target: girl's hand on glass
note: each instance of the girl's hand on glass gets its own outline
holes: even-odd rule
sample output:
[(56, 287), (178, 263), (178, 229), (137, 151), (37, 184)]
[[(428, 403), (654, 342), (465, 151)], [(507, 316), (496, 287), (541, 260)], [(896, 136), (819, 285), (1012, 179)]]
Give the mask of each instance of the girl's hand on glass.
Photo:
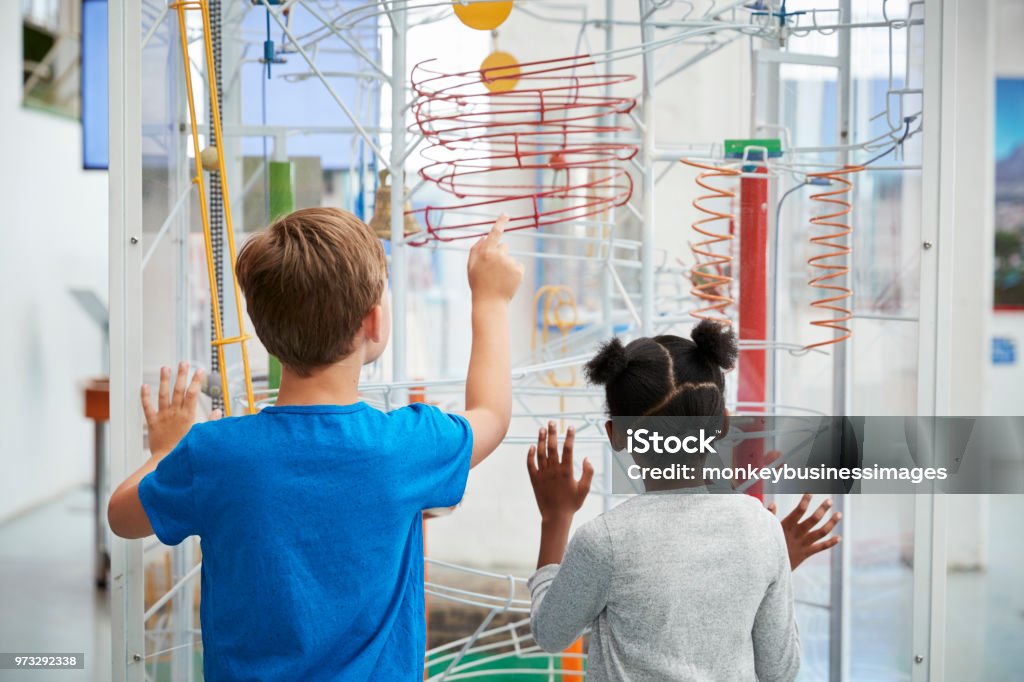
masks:
[[(796, 569), (803, 561), (813, 555), (831, 548), (841, 542), (841, 535), (827, 537), (843, 517), (839, 512), (833, 513), (825, 523), (819, 526), (819, 522), (825, 517), (832, 505), (832, 499), (824, 500), (812, 514), (805, 519), (803, 517), (807, 510), (813, 496), (809, 493), (804, 495), (798, 504), (781, 522), (785, 537), (792, 570)], [(774, 502), (766, 507), (774, 514), (777, 510)]]
[(583, 460), (581, 479), (576, 480), (573, 469), (573, 446), (575, 433), (572, 426), (567, 429), (560, 458), (558, 450), (558, 439), (556, 426), (553, 421), (539, 431), (537, 445), (530, 447), (527, 458), (527, 466), (538, 507), (544, 521), (571, 518), (582, 505), (590, 489), (594, 470), (588, 459)]

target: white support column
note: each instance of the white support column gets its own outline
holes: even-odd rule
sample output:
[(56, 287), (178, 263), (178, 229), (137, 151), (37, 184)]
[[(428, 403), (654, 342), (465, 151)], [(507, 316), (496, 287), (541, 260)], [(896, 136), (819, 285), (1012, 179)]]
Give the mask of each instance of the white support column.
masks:
[(944, 199), (948, 188), (948, 200), (940, 206), (940, 233), (937, 245), (941, 254), (945, 242), (956, 255), (942, 276), (951, 281), (948, 299), (939, 299), (948, 311), (939, 332), (949, 337), (949, 365), (938, 374), (944, 385), (948, 414), (970, 416), (981, 414), (985, 409), (984, 391), (990, 369), (990, 328), (993, 308), (994, 232), (994, 106), (995, 14), (992, 0), (946, 0), (943, 40), (942, 80), (943, 84), (942, 123), (941, 191)]
[[(189, 240), (191, 211), (177, 211), (176, 224), (176, 238), (173, 243), (176, 257), (174, 288), (176, 317), (175, 332), (175, 359), (192, 360), (190, 334)], [(194, 660), (195, 648), (187, 645), (194, 640), (194, 631), (197, 626), (194, 615), (195, 600), (193, 589), (181, 589), (173, 596), (171, 611), (173, 636), (170, 645), (178, 648), (171, 652), (171, 680), (185, 682), (192, 682), (194, 678)], [(186, 153), (183, 139), (168, 150), (168, 166), (172, 173), (168, 178), (168, 186), (174, 189), (169, 194), (179, 197), (183, 191), (189, 193), (189, 204), (193, 199), (191, 162)], [(196, 560), (196, 538), (189, 538), (172, 549), (173, 573), (171, 584), (175, 584), (193, 568)], [(167, 72), (176, 86), (183, 80), (181, 59), (170, 59)], [(172, 124), (185, 124), (186, 118), (183, 106), (184, 97), (174, 97)], [(171, 45), (178, 46), (177, 21), (166, 21)], [(233, 178), (242, 175), (230, 166), (229, 177)], [(225, 149), (225, 143), (235, 145), (237, 141), (222, 140), (218, 142)], [(233, 153), (225, 158), (233, 159)]]
[(407, 10), (405, 3), (394, 3), (389, 14), (392, 25), (391, 104), (391, 146), (390, 155), (391, 177), (391, 251), (393, 380), (399, 382), (407, 380), (407, 288), (408, 284), (407, 261), (407, 247), (404, 243), (404, 203), (405, 182), (404, 163), (405, 151), (406, 57)]
[[(655, 288), (655, 206), (654, 199), (655, 179), (653, 166), (655, 139), (654, 91), (655, 83), (655, 51), (644, 49), (643, 56), (642, 98), (642, 132), (639, 165), (643, 173), (641, 180), (642, 197), (641, 214), (641, 336), (653, 335)], [(648, 20), (648, 13), (654, 11), (651, 3), (646, 0), (638, 0), (639, 4), (642, 43), (646, 46), (654, 43), (654, 29)]]
[[(109, 0), (109, 128), (110, 132), (109, 217), (110, 397), (110, 441), (108, 470), (112, 489), (137, 467), (142, 453), (141, 408), (136, 396), (142, 381), (142, 259), (141, 78), (141, 9), (139, 3), (128, 0)], [(144, 582), (141, 541), (127, 541), (114, 536), (111, 547), (111, 580), (110, 584), (113, 669), (110, 678), (115, 682), (140, 682), (144, 681), (143, 590)]]
[[(615, 330), (612, 320), (614, 285), (609, 265), (614, 255), (612, 246), (615, 236), (615, 210), (613, 206), (605, 213), (605, 218), (608, 222), (606, 247), (608, 260), (601, 269), (602, 307), (601, 312), (604, 338), (610, 338)], [(603, 450), (603, 486), (605, 494), (601, 496), (603, 513), (611, 509), (611, 493), (613, 489), (614, 471), (614, 460), (611, 445), (604, 445)], [(614, 0), (605, 0), (605, 52), (610, 53), (614, 50), (615, 16)], [(614, 73), (615, 64), (610, 60), (605, 63), (605, 75), (610, 76)], [(606, 125), (613, 125), (617, 122), (614, 116), (609, 116)], [(606, 97), (611, 98), (613, 88), (610, 84), (606, 89)]]
[(994, 181), (992, 138), (993, 114), (993, 63), (990, 1), (932, 0), (926, 5), (925, 44), (925, 102), (921, 280), (919, 413), (928, 414), (977, 415), (984, 410), (982, 393), (989, 355), (987, 331), (992, 304), (992, 278), (978, 274), (992, 272), (994, 227), (992, 198)]
[(947, 507), (945, 496), (919, 494), (915, 498), (913, 569), (914, 570), (913, 603), (912, 663), (911, 668), (913, 682), (942, 682), (944, 678), (944, 646), (946, 619), (945, 599), (946, 593), (946, 539)]
[[(947, 356), (946, 339), (938, 339), (939, 301), (949, 299), (950, 291), (943, 291), (948, 283), (938, 277), (940, 270), (948, 271), (952, 258), (952, 250), (933, 248), (939, 233), (939, 214), (941, 171), (943, 100), (947, 95), (942, 91), (944, 0), (931, 0), (925, 7), (924, 100), (921, 230), (922, 247), (919, 328), (918, 393), (918, 413), (922, 415), (936, 415), (940, 398), (938, 392), (938, 367), (940, 355)], [(944, 582), (944, 574), (936, 572), (933, 539), (933, 505), (929, 498), (923, 495), (915, 498), (914, 521), (912, 651), (908, 653), (913, 682), (925, 682), (931, 678), (932, 660), (932, 592), (935, 581)]]
[[(830, 682), (840, 682), (849, 679), (850, 613), (850, 542), (843, 542), (830, 552), (829, 675)], [(837, 108), (837, 138), (840, 145), (848, 145), (851, 139), (852, 74), (851, 29), (838, 31)], [(833, 396), (832, 415), (839, 417), (846, 416), (849, 408), (849, 395), (847, 343), (833, 344)], [(844, 527), (849, 528), (852, 520), (851, 507), (844, 494), (834, 498), (834, 512), (843, 514)], [(839, 0), (841, 21), (852, 21), (851, 0)], [(843, 150), (838, 153), (837, 163), (845, 165), (849, 162), (849, 151)], [(849, 275), (831, 280), (834, 285), (850, 287)], [(841, 446), (842, 433), (835, 433), (836, 453)], [(848, 235), (833, 241), (849, 244), (853, 239)]]
[[(988, 322), (992, 305), (991, 278), (993, 251), (993, 37), (991, 0), (927, 0), (925, 8), (925, 60), (924, 145), (919, 346), (918, 412), (923, 415), (971, 415), (983, 413), (983, 379), (988, 369)], [(941, 682), (944, 678), (948, 501), (942, 495), (917, 497), (915, 509), (913, 681)]]
[[(601, 288), (602, 292), (601, 311), (601, 317), (602, 323), (605, 327), (604, 336), (609, 337), (613, 334), (614, 326), (611, 321), (612, 311), (612, 299), (614, 295), (614, 287), (609, 269), (606, 264), (601, 271)], [(614, 0), (605, 0), (604, 30), (605, 34), (604, 51), (609, 54), (614, 50), (615, 15)], [(608, 251), (607, 256), (609, 260), (614, 256), (612, 246), (615, 235), (615, 207), (609, 207), (603, 215), (603, 220), (607, 221), (607, 236), (606, 247)], [(615, 68), (615, 62), (609, 59), (605, 64), (605, 74), (608, 78), (609, 84), (605, 88), (605, 95), (609, 100), (613, 95), (614, 86), (610, 85)], [(608, 115), (602, 123), (606, 126), (614, 126), (617, 122), (615, 115)], [(602, 133), (601, 138), (613, 138), (618, 133)]]

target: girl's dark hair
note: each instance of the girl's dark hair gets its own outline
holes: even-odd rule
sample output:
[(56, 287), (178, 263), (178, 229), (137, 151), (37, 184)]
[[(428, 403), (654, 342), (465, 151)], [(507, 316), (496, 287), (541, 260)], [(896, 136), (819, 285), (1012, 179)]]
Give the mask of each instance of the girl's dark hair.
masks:
[(602, 346), (597, 354), (585, 367), (587, 378), (591, 383), (605, 386), (607, 408), (612, 417), (633, 416), (721, 416), (724, 412), (724, 371), (734, 367), (738, 351), (736, 337), (729, 327), (710, 320), (702, 320), (693, 328), (690, 339), (669, 335), (637, 339), (624, 346), (617, 337)]

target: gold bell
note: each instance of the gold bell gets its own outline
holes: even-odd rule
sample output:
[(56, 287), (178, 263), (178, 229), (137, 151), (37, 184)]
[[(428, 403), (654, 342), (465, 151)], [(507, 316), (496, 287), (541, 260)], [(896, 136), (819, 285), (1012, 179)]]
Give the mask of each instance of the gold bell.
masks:
[[(390, 173), (385, 169), (379, 172), (380, 183), (376, 191), (374, 211), (370, 224), (379, 238), (386, 239), (391, 239), (391, 186), (389, 181)], [(421, 228), (411, 213), (412, 209), (411, 203), (407, 198), (404, 208), (405, 212), (404, 221), (404, 235), (407, 236), (419, 232)]]

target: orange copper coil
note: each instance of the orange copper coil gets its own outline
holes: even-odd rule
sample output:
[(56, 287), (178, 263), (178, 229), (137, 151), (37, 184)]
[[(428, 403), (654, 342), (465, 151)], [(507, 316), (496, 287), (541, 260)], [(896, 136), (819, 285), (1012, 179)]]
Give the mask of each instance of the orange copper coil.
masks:
[(807, 174), (809, 179), (825, 179), (839, 187), (812, 195), (811, 200), (824, 204), (824, 212), (810, 220), (812, 226), (827, 228), (827, 233), (810, 237), (812, 244), (824, 247), (826, 251), (808, 258), (808, 266), (822, 272), (809, 281), (809, 285), (823, 291), (826, 296), (812, 302), (812, 307), (827, 312), (828, 317), (811, 321), (812, 325), (833, 330), (833, 338), (804, 346), (809, 349), (841, 342), (850, 338), (852, 331), (845, 325), (852, 317), (852, 313), (843, 303), (852, 296), (852, 290), (843, 284), (849, 272), (848, 257), (852, 250), (846, 239), (852, 231), (848, 217), (852, 210), (852, 204), (846, 199), (854, 184), (847, 176), (863, 170), (863, 166), (847, 166), (841, 169)]
[(725, 199), (731, 204), (737, 192), (713, 186), (707, 182), (712, 178), (741, 176), (740, 170), (699, 163), (683, 158), (682, 163), (702, 171), (696, 178), (696, 183), (708, 193), (697, 197), (691, 205), (705, 216), (694, 222), (691, 227), (705, 239), (690, 245), (696, 263), (691, 269), (692, 294), (701, 301), (702, 306), (691, 312), (692, 316), (701, 319), (710, 319), (728, 324), (732, 322), (725, 312), (735, 302), (731, 295), (731, 274), (732, 256), (728, 247), (724, 249), (715, 245), (731, 242), (733, 236), (730, 229), (735, 219), (735, 214), (712, 209), (708, 204), (714, 201)]

